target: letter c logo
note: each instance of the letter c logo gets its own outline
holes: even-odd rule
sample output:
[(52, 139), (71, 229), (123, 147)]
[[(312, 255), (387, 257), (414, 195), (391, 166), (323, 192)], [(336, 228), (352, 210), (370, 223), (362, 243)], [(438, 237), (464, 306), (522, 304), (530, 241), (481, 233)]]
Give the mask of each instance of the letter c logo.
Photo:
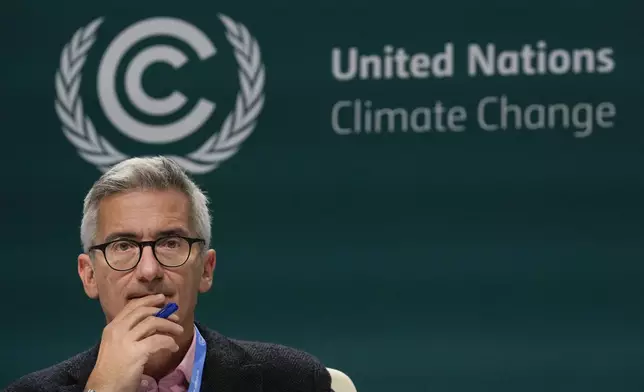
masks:
[[(119, 102), (116, 90), (116, 74), (121, 60), (127, 51), (140, 41), (155, 36), (170, 36), (186, 43), (195, 51), (202, 61), (216, 54), (215, 46), (203, 32), (187, 22), (173, 18), (160, 17), (143, 20), (129, 27), (118, 35), (111, 43), (101, 59), (98, 74), (98, 90), (99, 102), (106, 116), (121, 132), (135, 140), (142, 142), (156, 144), (170, 143), (184, 138), (192, 134), (206, 122), (215, 110), (216, 105), (211, 101), (201, 98), (189, 114), (173, 123), (161, 125), (152, 125), (143, 123), (132, 117)], [(175, 91), (163, 98), (150, 97), (142, 88), (142, 75), (149, 66), (156, 63), (165, 63), (177, 70), (189, 60), (184, 53), (177, 49), (167, 45), (156, 45), (147, 48), (137, 54), (127, 67), (125, 74), (125, 91), (132, 104), (140, 111), (149, 115), (160, 116), (174, 113), (186, 104), (187, 99), (182, 93)]]

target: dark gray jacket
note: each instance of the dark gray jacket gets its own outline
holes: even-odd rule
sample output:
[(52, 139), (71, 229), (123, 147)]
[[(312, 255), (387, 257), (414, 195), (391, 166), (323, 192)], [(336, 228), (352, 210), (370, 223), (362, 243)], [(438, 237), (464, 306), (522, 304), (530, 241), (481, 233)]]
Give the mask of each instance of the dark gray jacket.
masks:
[[(197, 323), (197, 327), (207, 343), (207, 351), (202, 380), (201, 392), (332, 392), (330, 376), (326, 368), (314, 357), (304, 352), (277, 344), (243, 341), (230, 339)], [(99, 345), (50, 367), (24, 376), (7, 387), (6, 392), (82, 392), (96, 362)]]

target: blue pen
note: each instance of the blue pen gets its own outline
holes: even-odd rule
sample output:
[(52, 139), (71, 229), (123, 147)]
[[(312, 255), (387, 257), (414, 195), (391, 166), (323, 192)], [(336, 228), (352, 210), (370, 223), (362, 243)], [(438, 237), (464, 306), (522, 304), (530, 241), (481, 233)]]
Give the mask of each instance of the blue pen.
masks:
[(159, 317), (167, 319), (168, 317), (178, 310), (178, 305), (175, 303), (169, 302), (171, 303), (166, 304), (162, 309), (155, 314), (156, 317)]

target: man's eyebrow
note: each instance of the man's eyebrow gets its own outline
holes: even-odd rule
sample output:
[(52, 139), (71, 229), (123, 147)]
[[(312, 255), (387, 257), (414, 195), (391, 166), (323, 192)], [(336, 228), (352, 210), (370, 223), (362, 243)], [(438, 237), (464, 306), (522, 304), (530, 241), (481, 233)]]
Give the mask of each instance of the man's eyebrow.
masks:
[(170, 236), (176, 235), (181, 236), (189, 236), (190, 234), (186, 229), (179, 227), (175, 227), (177, 228), (173, 228), (160, 231), (156, 233), (157, 237)]
[[(160, 237), (169, 236), (188, 236), (191, 234), (185, 229), (180, 227), (176, 227), (156, 232), (156, 238)], [(135, 233), (131, 232), (115, 232), (110, 234), (105, 238), (104, 242), (108, 242), (112, 241), (116, 239), (128, 239), (137, 240), (139, 236)]]
[(138, 235), (136, 233), (130, 232), (115, 232), (110, 234), (105, 238), (104, 242), (109, 242), (116, 239), (120, 238), (133, 239), (137, 239)]

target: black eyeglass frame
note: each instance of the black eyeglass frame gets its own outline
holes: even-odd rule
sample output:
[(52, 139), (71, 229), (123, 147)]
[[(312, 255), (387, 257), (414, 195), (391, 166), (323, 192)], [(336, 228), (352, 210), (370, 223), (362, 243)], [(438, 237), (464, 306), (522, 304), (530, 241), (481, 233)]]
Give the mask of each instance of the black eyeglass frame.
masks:
[[(88, 252), (99, 250), (103, 253), (105, 260), (109, 267), (116, 271), (124, 272), (134, 270), (138, 265), (141, 259), (144, 248), (148, 246), (152, 248), (153, 255), (158, 263), (167, 268), (177, 268), (182, 266), (187, 262), (190, 257), (193, 243), (201, 242), (205, 244), (205, 240), (201, 238), (195, 238), (176, 235), (171, 235), (158, 238), (152, 241), (142, 241), (140, 242), (135, 240), (124, 238), (120, 238), (100, 244), (92, 246), (88, 249)], [(181, 264), (169, 266), (161, 262), (157, 256), (155, 247), (158, 242), (163, 240), (167, 240), (169, 238), (180, 238), (188, 242), (189, 248), (188, 254), (185, 260)], [(109, 261), (106, 254), (106, 248), (111, 244), (120, 241), (126, 241), (130, 243), (135, 244), (139, 247), (139, 256), (137, 261), (131, 268), (121, 269), (114, 268)]]

